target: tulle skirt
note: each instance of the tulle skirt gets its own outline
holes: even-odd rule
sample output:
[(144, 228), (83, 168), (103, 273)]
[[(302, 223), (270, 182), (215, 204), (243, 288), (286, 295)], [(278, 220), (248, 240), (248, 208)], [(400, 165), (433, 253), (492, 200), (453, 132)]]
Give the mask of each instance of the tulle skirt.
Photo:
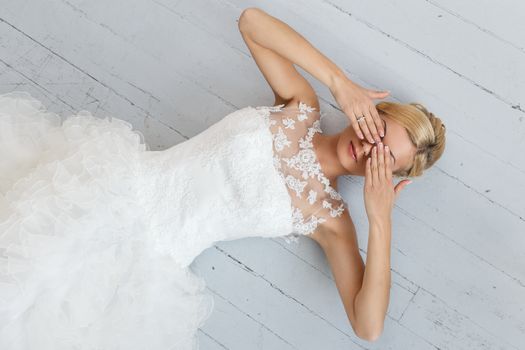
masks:
[(87, 111), (82, 111), (63, 120), (56, 114), (45, 110), (42, 103), (26, 92), (16, 92), (0, 95), (0, 349), (197, 349), (198, 345), (195, 335), (197, 330), (209, 317), (213, 309), (213, 297), (205, 291), (205, 281), (186, 267), (179, 266), (168, 256), (157, 253), (150, 245), (147, 217), (137, 198), (137, 178), (140, 174), (140, 152), (149, 152), (142, 135), (127, 122), (116, 118), (96, 118)]

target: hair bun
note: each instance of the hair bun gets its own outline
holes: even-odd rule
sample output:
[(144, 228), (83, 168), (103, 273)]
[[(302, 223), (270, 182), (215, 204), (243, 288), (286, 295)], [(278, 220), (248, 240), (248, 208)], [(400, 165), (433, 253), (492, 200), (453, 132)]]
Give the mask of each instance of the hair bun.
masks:
[(441, 131), (446, 128), (444, 123), (431, 112), (427, 110), (428, 109), (421, 104), (416, 102), (413, 103), (408, 104), (413, 106), (425, 114), (430, 121), (433, 127), (436, 137), (437, 138), (441, 137), (439, 131)]
[(397, 169), (395, 175), (402, 176), (414, 177), (422, 175), (423, 171), (429, 168), (440, 158), (444, 151), (446, 139), (445, 134), (447, 129), (441, 119), (437, 117), (422, 104), (417, 102), (413, 102), (406, 104), (392, 102), (382, 101), (376, 105), (377, 110), (387, 115), (406, 129), (413, 144), (416, 148), (416, 153), (410, 169)]
[(409, 103), (409, 105), (411, 105), (415, 107), (421, 111), (430, 119), (435, 117), (433, 113), (428, 111), (426, 107), (425, 108), (422, 104), (415, 102), (413, 103)]
[(418, 103), (412, 104), (425, 114), (430, 122), (431, 125), (434, 132), (434, 138), (433, 142), (428, 143), (426, 149), (426, 163), (423, 167), (426, 169), (433, 165), (441, 156), (444, 151), (445, 143), (446, 140), (445, 135), (445, 126), (441, 119), (437, 117), (431, 112), (428, 111), (425, 107)]

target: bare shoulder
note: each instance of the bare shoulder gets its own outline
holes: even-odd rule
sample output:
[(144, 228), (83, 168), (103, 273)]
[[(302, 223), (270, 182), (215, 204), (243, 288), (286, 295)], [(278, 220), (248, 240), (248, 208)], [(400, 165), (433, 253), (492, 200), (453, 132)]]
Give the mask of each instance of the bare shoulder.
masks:
[[(315, 108), (316, 112), (320, 110), (320, 106), (318, 98), (316, 94), (312, 92), (313, 93), (307, 93), (298, 96), (286, 101), (282, 101), (282, 105), (283, 104), (285, 104), (285, 108), (288, 107), (297, 107), (299, 103), (300, 102), (301, 102), (311, 107)], [(281, 102), (276, 100), (276, 104), (281, 104), (277, 102)]]
[(313, 239), (317, 242), (317, 243), (323, 247), (327, 246), (330, 241), (335, 239), (340, 240), (340, 239), (349, 240), (357, 244), (357, 239), (355, 226), (347, 208), (346, 207), (341, 216), (337, 218), (332, 218), (323, 223), (319, 224), (315, 231), (308, 236)]

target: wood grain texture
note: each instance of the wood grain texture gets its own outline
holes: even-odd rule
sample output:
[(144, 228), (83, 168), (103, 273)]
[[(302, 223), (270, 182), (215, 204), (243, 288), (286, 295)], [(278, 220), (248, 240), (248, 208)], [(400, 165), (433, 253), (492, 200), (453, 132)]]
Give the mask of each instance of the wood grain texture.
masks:
[[(239, 35), (236, 22), (243, 8), (257, 6), (290, 24), (345, 71), (349, 77), (367, 88), (392, 90), (390, 101), (423, 103), (448, 126), (446, 153), (431, 170), (408, 186), (395, 205), (393, 216), (391, 299), (384, 332), (377, 342), (369, 343), (356, 338), (348, 324), (323, 252), (311, 239), (303, 238), (296, 244), (288, 244), (282, 239), (251, 238), (217, 243), (196, 258), (191, 268), (205, 278), (217, 305), (209, 321), (199, 330), (198, 339), (203, 349), (525, 349), (525, 119), (525, 31), (523, 2), (507, 0), (501, 2), (432, 0), (387, 1), (295, 0), (286, 1), (220, 0), (114, 0), (110, 2), (70, 0), (4, 0), (0, 2), (0, 93), (16, 90), (29, 91), (53, 111), (64, 117), (84, 109), (98, 116), (112, 115), (126, 120), (143, 133), (152, 150), (160, 150), (189, 139), (237, 108), (273, 103), (273, 96)], [(358, 233), (360, 250), (365, 260), (368, 229), (362, 195), (363, 178), (340, 177), (338, 188), (349, 204)], [(348, 124), (345, 116), (338, 108), (327, 88), (305, 73), (318, 93), (324, 111), (323, 130), (332, 134)]]

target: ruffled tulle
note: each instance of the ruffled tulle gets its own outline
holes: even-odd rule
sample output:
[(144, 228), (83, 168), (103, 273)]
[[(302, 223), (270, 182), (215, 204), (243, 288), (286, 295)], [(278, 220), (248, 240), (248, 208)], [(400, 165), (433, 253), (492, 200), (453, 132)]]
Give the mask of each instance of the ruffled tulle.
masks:
[(194, 334), (213, 311), (213, 297), (204, 292), (205, 282), (188, 268), (179, 266), (169, 256), (156, 253), (148, 239), (148, 222), (137, 198), (140, 153), (149, 150), (142, 135), (127, 122), (116, 118), (96, 118), (85, 110), (63, 120), (57, 115), (45, 110), (40, 102), (24, 91), (0, 95), (0, 349), (194, 349), (198, 347)]

